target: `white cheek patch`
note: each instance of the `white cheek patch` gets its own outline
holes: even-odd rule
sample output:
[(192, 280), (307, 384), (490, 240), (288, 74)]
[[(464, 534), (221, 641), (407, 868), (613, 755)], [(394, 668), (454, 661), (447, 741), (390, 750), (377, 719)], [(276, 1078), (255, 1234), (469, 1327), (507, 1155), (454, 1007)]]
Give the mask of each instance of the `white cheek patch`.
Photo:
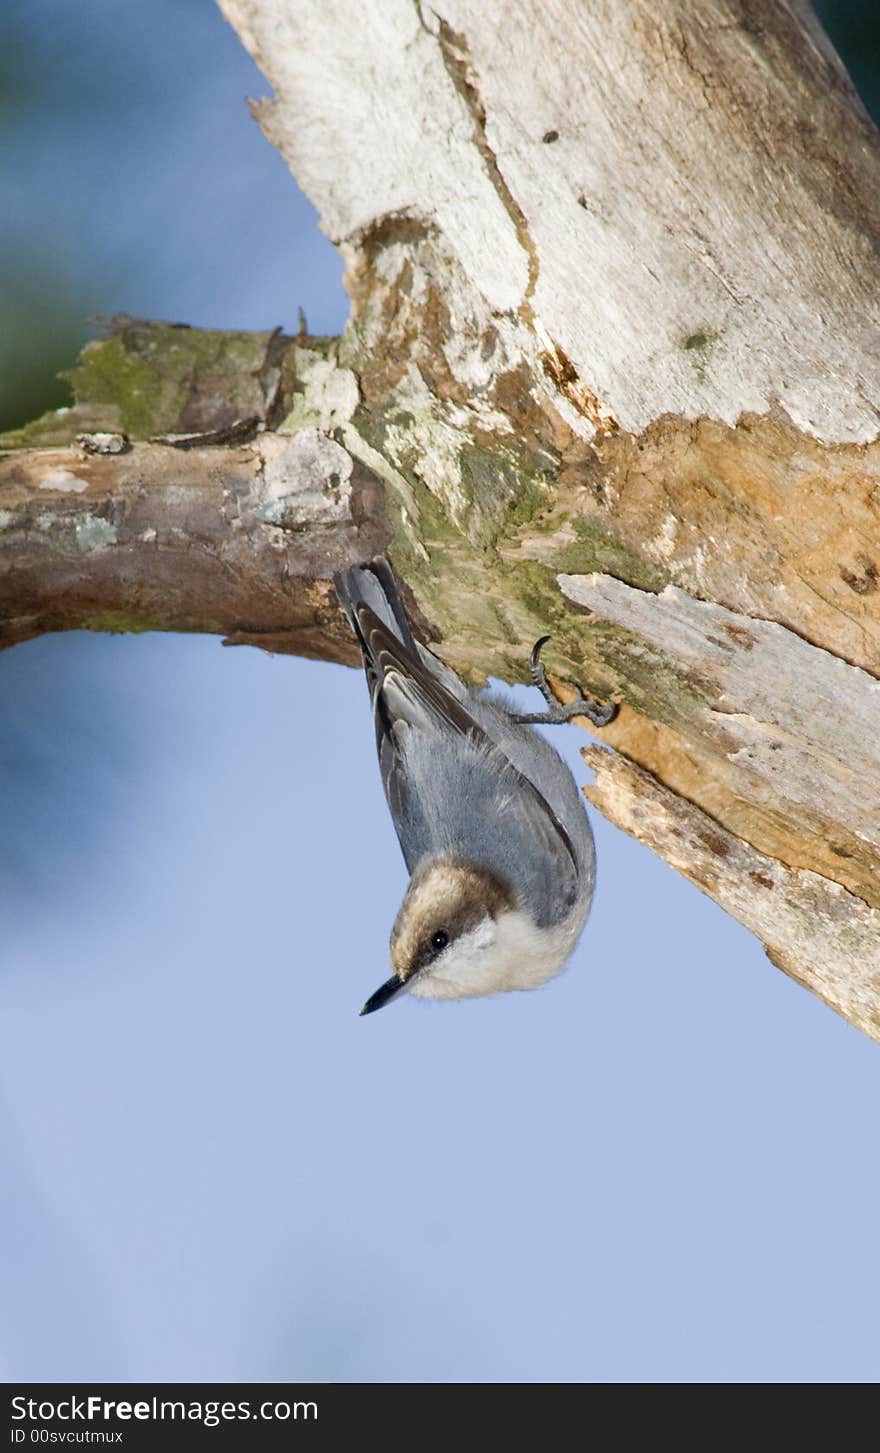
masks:
[[(496, 925), (493, 919), (486, 917), (468, 934), (462, 936), (459, 942), (463, 954), (469, 955), (488, 947), (496, 940)], [(450, 951), (455, 949), (456, 945), (452, 944)]]
[(460, 998), (492, 992), (491, 988), (484, 987), (492, 948), (496, 938), (497, 924), (488, 915), (466, 934), (454, 939), (434, 962), (418, 974), (411, 984), (410, 990), (416, 997), (433, 998)]
[(409, 986), (410, 992), (417, 997), (428, 999), (459, 999), (493, 994), (506, 991), (536, 989), (560, 972), (576, 943), (580, 928), (578, 921), (553, 931), (540, 930), (524, 912), (514, 911), (501, 914), (497, 921), (488, 916), (467, 934), (452, 942), (433, 964), (418, 973)]

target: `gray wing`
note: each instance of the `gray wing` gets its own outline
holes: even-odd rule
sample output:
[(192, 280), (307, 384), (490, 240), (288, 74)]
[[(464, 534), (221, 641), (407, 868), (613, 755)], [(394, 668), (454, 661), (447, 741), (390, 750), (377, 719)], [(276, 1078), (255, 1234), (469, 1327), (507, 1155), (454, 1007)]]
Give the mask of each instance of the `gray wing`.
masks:
[[(361, 645), (372, 703), (383, 786), (408, 869), (411, 873), (423, 856), (438, 853), (476, 858), (524, 889), (531, 905), (549, 902), (570, 904), (578, 894), (578, 863), (572, 840), (546, 799), (474, 719), (461, 699), (451, 693), (363, 600), (353, 606), (353, 620)], [(528, 882), (529, 875), (542, 878), (541, 884)]]
[(478, 737), (460, 737), (456, 743), (446, 735), (438, 739), (425, 732), (412, 732), (402, 745), (409, 792), (400, 836), (410, 871), (423, 857), (440, 856), (475, 861), (512, 885), (520, 903), (542, 927), (565, 917), (578, 899), (591, 888), (591, 847), (587, 817), (581, 808), (582, 832), (576, 836), (581, 855), (577, 859), (571, 837), (547, 800), (494, 743)]

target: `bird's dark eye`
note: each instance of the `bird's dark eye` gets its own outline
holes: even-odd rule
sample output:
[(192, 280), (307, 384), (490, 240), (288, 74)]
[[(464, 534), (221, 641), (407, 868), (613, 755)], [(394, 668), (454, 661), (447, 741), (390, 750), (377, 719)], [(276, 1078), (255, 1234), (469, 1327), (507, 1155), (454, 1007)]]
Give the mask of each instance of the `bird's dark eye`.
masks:
[(439, 930), (432, 935), (431, 942), (431, 946), (434, 951), (438, 953), (445, 949), (449, 941), (449, 936), (445, 931)]

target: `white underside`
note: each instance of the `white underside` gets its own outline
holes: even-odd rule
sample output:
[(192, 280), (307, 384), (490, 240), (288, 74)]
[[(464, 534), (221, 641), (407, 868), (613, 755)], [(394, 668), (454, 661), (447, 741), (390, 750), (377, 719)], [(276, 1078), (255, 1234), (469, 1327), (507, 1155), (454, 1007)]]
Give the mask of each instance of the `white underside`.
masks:
[(583, 917), (577, 912), (554, 929), (539, 929), (527, 914), (517, 911), (502, 914), (497, 921), (487, 917), (469, 933), (456, 941), (429, 967), (416, 974), (407, 987), (415, 997), (430, 999), (454, 999), (483, 996), (513, 990), (536, 989), (562, 971), (576, 943), (583, 924)]

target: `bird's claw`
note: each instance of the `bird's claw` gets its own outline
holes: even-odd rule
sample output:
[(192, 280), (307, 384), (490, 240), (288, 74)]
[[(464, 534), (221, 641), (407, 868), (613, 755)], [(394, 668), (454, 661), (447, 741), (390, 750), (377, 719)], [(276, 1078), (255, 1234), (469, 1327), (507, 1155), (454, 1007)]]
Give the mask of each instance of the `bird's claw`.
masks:
[(530, 673), (533, 684), (540, 690), (550, 710), (545, 713), (519, 715), (516, 720), (521, 724), (544, 724), (548, 725), (563, 724), (579, 716), (585, 716), (597, 729), (608, 725), (618, 713), (617, 704), (602, 704), (580, 696), (573, 701), (563, 704), (557, 701), (548, 684), (544, 666), (540, 659), (540, 652), (551, 636), (546, 635), (538, 639), (533, 647), (530, 658)]

